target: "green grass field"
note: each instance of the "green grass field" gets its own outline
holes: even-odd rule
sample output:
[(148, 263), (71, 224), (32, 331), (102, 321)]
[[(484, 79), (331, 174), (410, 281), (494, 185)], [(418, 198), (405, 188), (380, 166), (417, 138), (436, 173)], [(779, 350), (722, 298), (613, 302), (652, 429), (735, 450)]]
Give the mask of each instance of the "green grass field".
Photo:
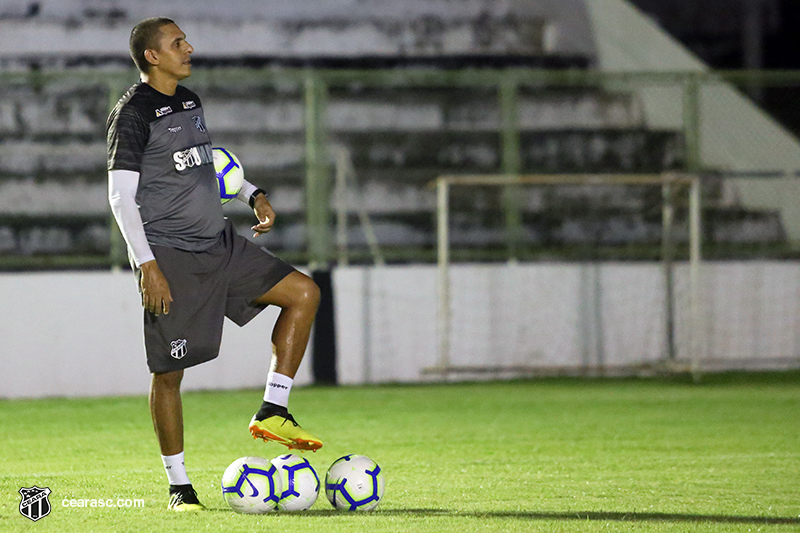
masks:
[[(258, 455), (269, 459), (285, 452), (282, 446), (251, 440), (246, 425), (260, 402), (261, 391), (185, 393), (187, 470), (209, 512), (186, 515), (166, 512), (166, 480), (150, 422), (146, 397), (0, 401), (0, 531), (239, 531), (344, 532), (587, 531), (800, 531), (800, 373), (716, 375), (697, 385), (677, 379), (615, 380), (543, 380), (502, 383), (295, 389), (290, 407), (301, 423), (322, 437), (326, 445), (317, 454), (305, 453), (322, 478), (333, 460), (349, 452), (367, 455), (379, 462), (387, 475), (386, 495), (377, 511), (365, 513), (334, 512), (323, 493), (311, 510), (300, 514), (237, 515), (228, 509), (220, 494), (219, 479), (226, 466), (239, 456)], [(50, 487), (51, 514), (34, 523), (19, 514), (20, 487)], [(144, 508), (64, 508), (63, 499), (143, 498)]]

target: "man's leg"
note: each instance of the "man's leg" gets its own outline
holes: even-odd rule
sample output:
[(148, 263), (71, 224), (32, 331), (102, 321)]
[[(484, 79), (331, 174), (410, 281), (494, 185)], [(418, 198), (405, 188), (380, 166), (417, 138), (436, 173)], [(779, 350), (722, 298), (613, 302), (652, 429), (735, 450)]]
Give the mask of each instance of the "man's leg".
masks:
[(288, 412), (288, 398), (294, 377), (305, 353), (320, 298), (319, 288), (308, 276), (296, 271), (289, 274), (265, 294), (255, 301), (258, 304), (279, 306), (281, 310), (272, 333), (273, 359), (261, 408), (251, 421), (250, 430), (254, 437), (276, 441), (290, 448), (316, 450), (322, 446), (321, 440), (299, 427)]
[(271, 289), (254, 302), (258, 304), (278, 306), (281, 310), (272, 333), (272, 342), (274, 349), (273, 371), (293, 379), (305, 353), (320, 298), (320, 290), (311, 278), (297, 271), (289, 274)]
[(180, 386), (184, 371), (177, 371), (152, 375), (149, 400), (151, 415), (162, 455), (171, 456), (183, 452), (183, 429), (182, 406), (180, 391)]
[(183, 370), (152, 375), (149, 400), (152, 419), (160, 448), (163, 462), (170, 483), (170, 496), (169, 509), (179, 511), (192, 511), (205, 509), (200, 503), (185, 470), (184, 458), (182, 405), (180, 391), (180, 386), (183, 375)]

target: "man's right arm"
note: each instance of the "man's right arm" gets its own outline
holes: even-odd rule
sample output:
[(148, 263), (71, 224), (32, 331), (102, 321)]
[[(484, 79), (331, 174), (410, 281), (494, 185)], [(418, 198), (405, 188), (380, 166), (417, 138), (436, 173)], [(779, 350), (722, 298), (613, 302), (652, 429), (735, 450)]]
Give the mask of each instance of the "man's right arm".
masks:
[(110, 170), (108, 174), (109, 182), (109, 203), (115, 218), (135, 263), (141, 270), (141, 279), (142, 303), (144, 307), (154, 314), (169, 313), (169, 307), (172, 300), (168, 284), (157, 264), (146, 238), (140, 213), (135, 199), (139, 181), (139, 173), (127, 170)]
[(109, 186), (109, 203), (116, 220), (137, 267), (141, 267), (142, 264), (155, 259), (146, 238), (141, 217), (136, 200), (136, 196), (139, 180), (139, 173), (127, 170), (110, 170), (108, 174)]

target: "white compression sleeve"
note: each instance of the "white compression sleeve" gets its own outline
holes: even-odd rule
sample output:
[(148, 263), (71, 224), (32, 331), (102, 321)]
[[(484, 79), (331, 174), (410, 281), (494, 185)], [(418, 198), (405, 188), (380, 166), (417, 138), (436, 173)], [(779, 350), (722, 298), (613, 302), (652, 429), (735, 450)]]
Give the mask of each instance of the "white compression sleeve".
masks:
[(109, 201), (112, 211), (137, 267), (146, 262), (155, 259), (146, 238), (140, 213), (135, 199), (139, 180), (139, 172), (124, 170), (112, 170), (108, 172), (109, 186)]
[(243, 183), (237, 195), (237, 199), (238, 199), (248, 205), (251, 196), (257, 189), (257, 187), (246, 180), (243, 180)]

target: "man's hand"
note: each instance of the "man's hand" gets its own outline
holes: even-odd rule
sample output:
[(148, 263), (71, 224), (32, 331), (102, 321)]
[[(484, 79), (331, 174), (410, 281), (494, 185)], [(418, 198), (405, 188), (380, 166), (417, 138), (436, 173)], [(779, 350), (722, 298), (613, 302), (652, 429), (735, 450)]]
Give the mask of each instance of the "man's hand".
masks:
[(173, 300), (170, 291), (168, 283), (166, 279), (160, 270), (155, 260), (151, 260), (141, 265), (141, 278), (140, 282), (141, 286), (142, 302), (143, 307), (157, 316), (162, 313), (169, 314), (170, 304)]
[(271, 230), (275, 219), (275, 214), (271, 205), (263, 193), (259, 193), (254, 202), (254, 213), (259, 222), (259, 223), (250, 228), (256, 232), (252, 237), (258, 237), (258, 235), (265, 233)]

